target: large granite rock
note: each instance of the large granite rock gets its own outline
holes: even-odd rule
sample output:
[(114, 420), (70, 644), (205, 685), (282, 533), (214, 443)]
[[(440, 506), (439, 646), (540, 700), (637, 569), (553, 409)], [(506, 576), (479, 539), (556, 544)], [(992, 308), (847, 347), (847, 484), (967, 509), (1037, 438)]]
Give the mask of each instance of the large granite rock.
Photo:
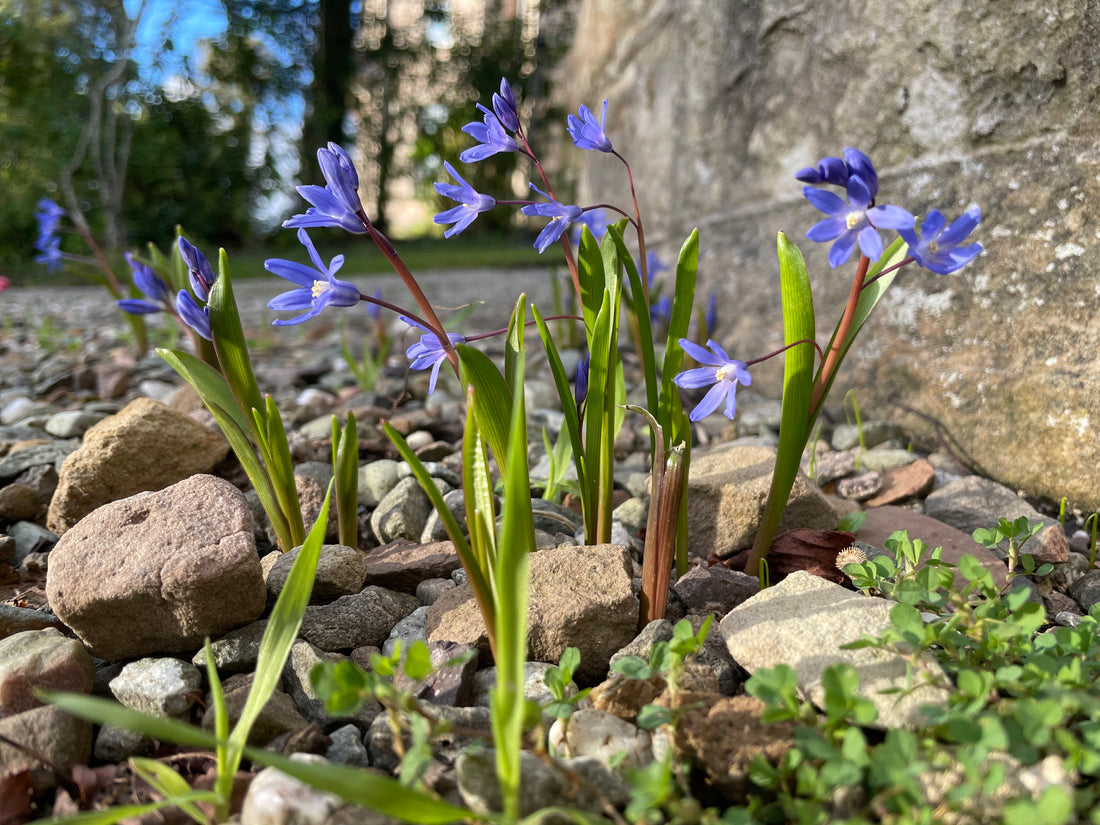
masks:
[(100, 507), (66, 533), (51, 553), (45, 589), (50, 607), (80, 638), (93, 654), (103, 659), (120, 659), (158, 653), (193, 652), (208, 636), (212, 638), (257, 619), (265, 608), (266, 594), (248, 506), (243, 494), (226, 480), (199, 474), (158, 492), (147, 492)]
[[(900, 204), (922, 216), (935, 207), (953, 217), (975, 202), (984, 216), (975, 236), (987, 251), (964, 270), (944, 278), (910, 266), (899, 277), (857, 341), (835, 386), (835, 397), (856, 386), (862, 408), (885, 417), (899, 417), (903, 404), (928, 417), (904, 416), (905, 426), (930, 439), (938, 420), (988, 474), (1013, 487), (1094, 510), (1100, 505), (1100, 325), (1095, 321), (1100, 272), (1100, 146), (1094, 99), (1100, 76), (1095, 46), (1100, 14), (1095, 5), (1068, 0), (1049, 3), (946, 0), (933, 6), (914, 0), (880, 4), (666, 0), (580, 0), (575, 44), (560, 73), (559, 102), (571, 108), (610, 99), (607, 127), (615, 146), (631, 162), (646, 222), (647, 246), (670, 259), (693, 225), (701, 229), (700, 294), (719, 293), (717, 337), (734, 357), (750, 359), (779, 347), (782, 333), (774, 235), (784, 229), (808, 256), (821, 342), (827, 340), (849, 291), (852, 265), (832, 271), (824, 248), (803, 238), (820, 214), (802, 198), (793, 172), (853, 145), (870, 154), (881, 174), (880, 202)], [(579, 203), (630, 203), (621, 166), (598, 152), (569, 152), (579, 169)], [(754, 387), (778, 393), (782, 358), (754, 367)]]
[(228, 453), (228, 444), (220, 434), (152, 399), (140, 398), (127, 405), (123, 410), (88, 429), (81, 447), (67, 457), (59, 473), (59, 482), (49, 507), (46, 525), (59, 536), (97, 507), (148, 490), (159, 490), (195, 474), (210, 472)]

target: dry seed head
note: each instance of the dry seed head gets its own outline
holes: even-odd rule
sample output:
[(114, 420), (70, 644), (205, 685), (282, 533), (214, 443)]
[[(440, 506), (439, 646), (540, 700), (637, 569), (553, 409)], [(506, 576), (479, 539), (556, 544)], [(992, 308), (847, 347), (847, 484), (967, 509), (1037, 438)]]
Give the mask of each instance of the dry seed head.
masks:
[(862, 563), (868, 560), (868, 556), (861, 550), (853, 546), (850, 546), (840, 551), (837, 556), (835, 562), (837, 568), (843, 570), (845, 565), (856, 563)]

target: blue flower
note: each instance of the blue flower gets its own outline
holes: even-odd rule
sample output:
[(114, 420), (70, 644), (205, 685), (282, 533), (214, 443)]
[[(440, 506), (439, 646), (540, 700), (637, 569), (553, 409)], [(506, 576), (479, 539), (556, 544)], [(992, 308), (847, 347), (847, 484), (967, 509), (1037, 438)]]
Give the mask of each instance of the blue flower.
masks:
[(46, 246), (57, 232), (60, 225), (61, 218), (66, 215), (66, 211), (52, 200), (44, 198), (37, 202), (37, 211), (35, 215), (38, 226), (38, 233), (37, 246)]
[(909, 246), (908, 253), (919, 266), (942, 275), (952, 273), (971, 261), (983, 250), (978, 242), (963, 246), (958, 245), (968, 237), (980, 221), (980, 209), (976, 206), (969, 209), (945, 229), (946, 219), (938, 210), (931, 210), (921, 227), (921, 235), (919, 239), (912, 229), (900, 230), (900, 234)]
[(708, 304), (704, 314), (704, 322), (708, 336), (716, 327), (717, 313), (717, 297), (715, 293), (710, 293), (708, 300)]
[(282, 326), (302, 323), (315, 317), (328, 306), (356, 306), (362, 298), (357, 287), (350, 283), (333, 277), (345, 261), (343, 255), (334, 256), (327, 268), (304, 228), (298, 230), (298, 240), (306, 247), (315, 267), (284, 259), (270, 259), (264, 262), (265, 269), (301, 287), (283, 293), (270, 300), (267, 307), (274, 310), (308, 310), (301, 315), (291, 319), (276, 319), (272, 324)]
[(208, 306), (200, 307), (193, 296), (185, 290), (179, 290), (176, 299), (176, 307), (179, 317), (183, 319), (185, 323), (199, 335), (207, 340), (212, 342), (212, 337)]
[(575, 222), (570, 232), (571, 240), (575, 245), (579, 245), (583, 226), (588, 226), (590, 232), (596, 240), (600, 240), (606, 234), (607, 226), (606, 212), (602, 209), (593, 209), (584, 212)]
[(667, 324), (671, 319), (671, 315), (673, 303), (671, 296), (663, 296), (650, 307), (650, 314), (652, 323), (657, 324)]
[(735, 390), (738, 385), (749, 386), (752, 381), (745, 362), (730, 359), (722, 347), (712, 340), (707, 341), (707, 350), (685, 338), (680, 338), (679, 344), (687, 354), (697, 362), (706, 366), (685, 370), (672, 379), (678, 387), (694, 389), (714, 384), (688, 416), (691, 421), (698, 421), (714, 412), (725, 402), (724, 415), (733, 420), (735, 413)]
[(124, 257), (131, 268), (133, 284), (147, 297), (143, 299), (136, 298), (117, 300), (116, 304), (125, 311), (131, 314), (149, 314), (163, 311), (170, 302), (171, 298), (170, 289), (165, 281), (150, 267), (127, 252)]
[(209, 291), (212, 287), (216, 277), (208, 260), (201, 251), (182, 236), (178, 240), (178, 246), (182, 257), (189, 270), (189, 280), (195, 296), (204, 302), (209, 299)]
[(579, 361), (576, 370), (574, 382), (575, 398), (575, 403), (579, 411), (586, 400), (588, 392), (591, 362), (591, 353), (586, 353), (584, 357)]
[[(533, 216), (550, 217), (551, 220), (538, 236), (534, 245), (540, 254), (551, 244), (559, 239), (570, 223), (579, 219), (584, 212), (581, 207), (564, 205), (551, 198), (549, 203), (533, 203), (522, 207), (521, 212), (526, 215)], [(531, 183), (531, 188), (548, 198), (551, 197)]]
[(845, 149), (845, 156), (848, 175), (845, 185), (848, 201), (846, 202), (834, 193), (809, 186), (803, 187), (803, 194), (816, 208), (829, 216), (812, 227), (805, 235), (814, 242), (834, 241), (828, 257), (832, 267), (837, 267), (846, 262), (858, 242), (861, 252), (874, 262), (882, 255), (883, 243), (876, 229), (912, 229), (916, 219), (901, 207), (887, 205), (875, 206), (874, 202), (878, 187), (877, 174), (867, 156), (853, 149)]
[(462, 162), (469, 163), (480, 161), (500, 152), (512, 152), (517, 151), (519, 147), (516, 141), (508, 135), (503, 124), (496, 114), (478, 103), (477, 108), (483, 112), (483, 123), (469, 123), (461, 129), (477, 141), (478, 145), (462, 152), (459, 157)]
[(800, 170), (794, 175), (797, 180), (810, 184), (829, 184), (845, 187), (849, 176), (849, 168), (842, 158), (829, 157), (822, 160), (816, 166)]
[[(401, 315), (398, 319), (424, 332), (419, 341), (408, 348), (406, 354), (412, 361), (410, 369), (417, 370), (431, 368), (428, 395), (432, 394), (435, 389), (441, 364), (447, 358), (447, 354), (438, 335), (422, 324), (406, 316)], [(452, 346), (465, 342), (465, 337), (459, 334), (452, 333), (447, 336)]]
[(598, 123), (590, 110), (582, 104), (579, 108), (579, 117), (570, 114), (567, 119), (567, 129), (577, 147), (588, 150), (595, 150), (607, 153), (613, 152), (612, 144), (604, 130), (608, 104), (606, 98), (603, 103), (603, 111), (601, 119)]
[(51, 200), (43, 198), (37, 204), (37, 210), (35, 216), (38, 226), (38, 234), (36, 240), (35, 248), (38, 253), (34, 258), (35, 262), (45, 264), (49, 273), (55, 272), (62, 264), (64, 256), (60, 248), (60, 239), (57, 234), (61, 219), (66, 214), (65, 210)]
[(38, 240), (40, 241), (37, 247), (39, 254), (35, 255), (34, 260), (37, 263), (45, 264), (47, 268), (47, 272), (51, 274), (61, 267), (64, 255), (60, 248), (60, 237), (54, 236)]
[(348, 155), (338, 144), (330, 142), (327, 148), (318, 149), (317, 156), (327, 186), (308, 185), (297, 187), (297, 191), (312, 205), (304, 214), (296, 215), (284, 222), (283, 227), (291, 228), (334, 227), (358, 234), (367, 232), (365, 213), (358, 195), (358, 175)]
[(448, 198), (457, 201), (460, 205), (438, 214), (433, 219), (436, 224), (453, 224), (444, 234), (448, 238), (458, 234), (470, 225), (479, 213), (492, 209), (497, 203), (492, 197), (476, 192), (471, 185), (464, 180), (448, 162), (444, 162), (444, 166), (450, 175), (457, 180), (460, 184), (435, 183), (436, 192)]
[(519, 121), (517, 107), (517, 102), (511, 87), (506, 78), (501, 79), (499, 95), (495, 92), (492, 98), (492, 106), (495, 113), (500, 122), (508, 131), (517, 132), (519, 128)]

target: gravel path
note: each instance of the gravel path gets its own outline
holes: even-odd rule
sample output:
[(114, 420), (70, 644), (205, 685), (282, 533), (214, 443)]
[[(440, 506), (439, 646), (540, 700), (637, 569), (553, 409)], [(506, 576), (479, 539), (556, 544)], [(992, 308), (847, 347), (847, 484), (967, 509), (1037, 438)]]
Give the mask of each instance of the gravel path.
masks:
[[(554, 313), (552, 298), (552, 270), (548, 268), (522, 268), (518, 269), (482, 269), (429, 271), (416, 275), (422, 288), (446, 320), (443, 310), (456, 310), (473, 303), (473, 309), (462, 323), (463, 330), (486, 331), (506, 324), (516, 300), (523, 291), (545, 316)], [(94, 326), (119, 323), (119, 313), (102, 288), (95, 286), (48, 286), (44, 287), (13, 287), (0, 294), (0, 321), (13, 320), (36, 326), (47, 316), (68, 325)], [(254, 278), (235, 281), (234, 288), (242, 318), (247, 327), (250, 320), (260, 318), (266, 325), (279, 315), (266, 308), (267, 301), (291, 285), (276, 277)], [(416, 309), (399, 277), (394, 275), (346, 276), (368, 294), (381, 287), (384, 297), (399, 305)]]

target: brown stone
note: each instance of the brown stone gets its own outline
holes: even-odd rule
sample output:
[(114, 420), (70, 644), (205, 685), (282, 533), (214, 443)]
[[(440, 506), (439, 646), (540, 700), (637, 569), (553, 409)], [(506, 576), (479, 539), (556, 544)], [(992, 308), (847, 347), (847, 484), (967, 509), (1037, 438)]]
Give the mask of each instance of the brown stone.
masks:
[(930, 492), (935, 481), (935, 470), (927, 460), (919, 459), (909, 464), (889, 470), (883, 475), (882, 487), (878, 493), (865, 501), (866, 506), (871, 507), (899, 503), (908, 499), (924, 497)]

